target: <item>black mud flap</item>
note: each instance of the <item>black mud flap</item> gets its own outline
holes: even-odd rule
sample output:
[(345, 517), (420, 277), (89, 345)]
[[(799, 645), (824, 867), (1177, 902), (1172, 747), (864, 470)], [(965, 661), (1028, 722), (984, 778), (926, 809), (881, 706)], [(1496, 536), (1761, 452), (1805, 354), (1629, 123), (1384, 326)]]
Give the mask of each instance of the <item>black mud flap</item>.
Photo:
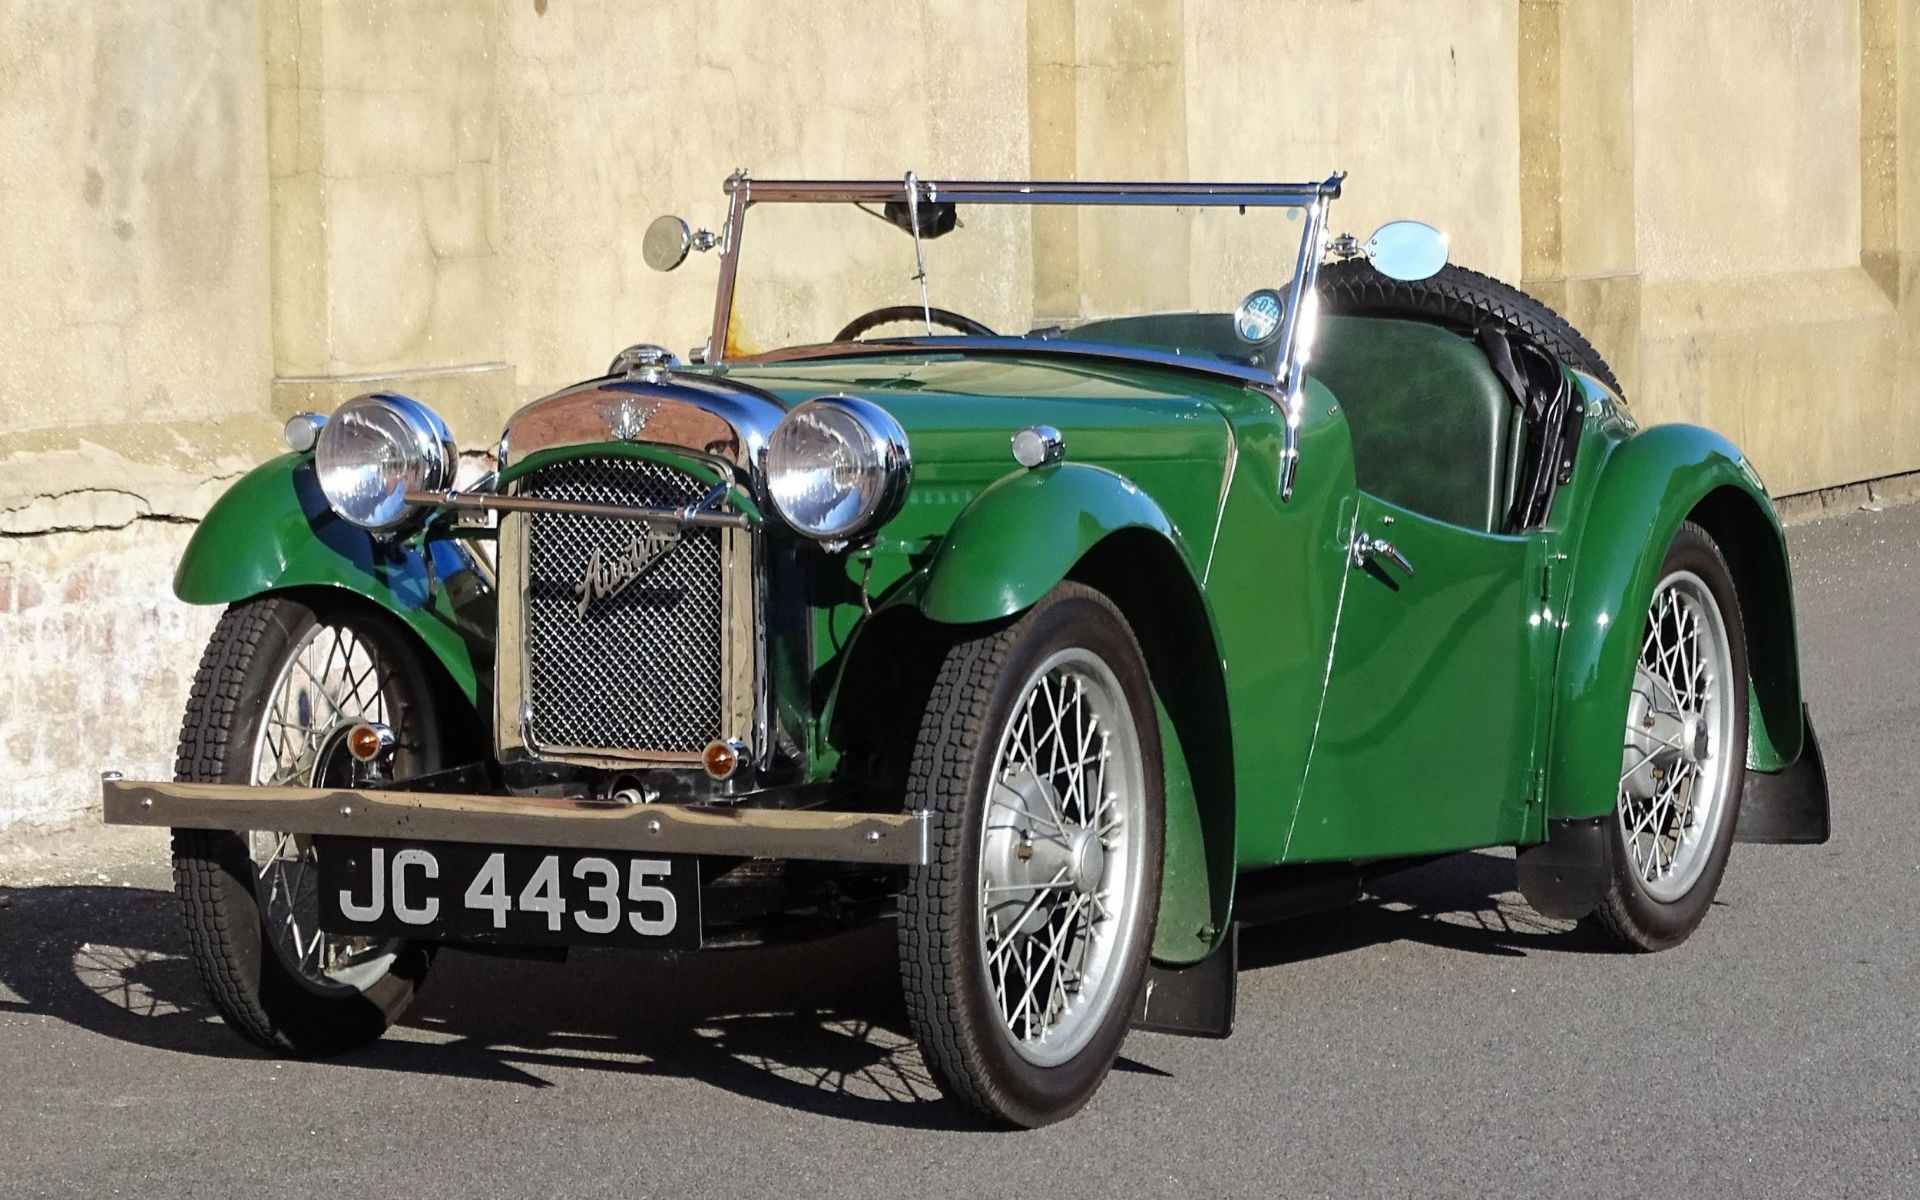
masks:
[(1546, 842), (1518, 848), (1516, 855), (1518, 889), (1536, 911), (1551, 918), (1575, 919), (1586, 916), (1596, 908), (1611, 886), (1613, 871), (1612, 814), (1603, 817), (1551, 820)]
[(1789, 844), (1822, 844), (1830, 839), (1830, 804), (1827, 779), (1822, 754), (1809, 711), (1803, 706), (1804, 738), (1802, 751), (1797, 761), (1778, 774), (1748, 771), (1734, 838), (1739, 842)]
[(1183, 968), (1166, 967), (1150, 962), (1141, 998), (1132, 1023), (1132, 1028), (1177, 1035), (1216, 1038), (1227, 1038), (1233, 1030), (1236, 1004), (1239, 924), (1235, 922), (1219, 945), (1199, 962)]

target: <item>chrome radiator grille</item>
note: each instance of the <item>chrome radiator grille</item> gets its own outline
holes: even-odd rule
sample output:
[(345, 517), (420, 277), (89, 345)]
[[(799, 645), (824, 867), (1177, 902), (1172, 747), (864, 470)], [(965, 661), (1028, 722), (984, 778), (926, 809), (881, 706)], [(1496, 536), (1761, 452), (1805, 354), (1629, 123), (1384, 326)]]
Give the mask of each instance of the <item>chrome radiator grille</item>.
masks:
[[(621, 560), (654, 537), (673, 533), (633, 521), (536, 512), (522, 514), (525, 562), (522, 621), (525, 706), (520, 712), (532, 747), (668, 757), (694, 756), (723, 733), (726, 635), (725, 531), (687, 527), (675, 545), (622, 587), (601, 593), (584, 585), (593, 563)], [(568, 460), (533, 472), (521, 480), (520, 495), (603, 504), (679, 507), (698, 502), (707, 486), (686, 472), (646, 459), (609, 457)]]

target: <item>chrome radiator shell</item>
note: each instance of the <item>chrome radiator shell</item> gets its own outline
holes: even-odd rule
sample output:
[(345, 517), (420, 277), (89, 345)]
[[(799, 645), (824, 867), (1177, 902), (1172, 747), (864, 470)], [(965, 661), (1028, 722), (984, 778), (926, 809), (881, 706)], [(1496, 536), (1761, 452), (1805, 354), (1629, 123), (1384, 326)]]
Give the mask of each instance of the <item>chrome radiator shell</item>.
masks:
[[(769, 748), (765, 573), (760, 525), (678, 529), (680, 540), (616, 594), (590, 600), (584, 616), (574, 609), (593, 549), (610, 556), (651, 531), (650, 523), (539, 511), (503, 512), (499, 528), (499, 622), (495, 685), (495, 743), (501, 761), (531, 759), (613, 769), (659, 768), (700, 769), (701, 752), (710, 741), (736, 739), (748, 746), (748, 762), (763, 765)], [(516, 474), (508, 489), (516, 496), (677, 509), (697, 501), (715, 477), (755, 496), (766, 432), (783, 412), (773, 399), (700, 380), (614, 380), (582, 385), (527, 406), (508, 423), (502, 462), (542, 452), (541, 466)], [(578, 454), (543, 453), (571, 447)]]

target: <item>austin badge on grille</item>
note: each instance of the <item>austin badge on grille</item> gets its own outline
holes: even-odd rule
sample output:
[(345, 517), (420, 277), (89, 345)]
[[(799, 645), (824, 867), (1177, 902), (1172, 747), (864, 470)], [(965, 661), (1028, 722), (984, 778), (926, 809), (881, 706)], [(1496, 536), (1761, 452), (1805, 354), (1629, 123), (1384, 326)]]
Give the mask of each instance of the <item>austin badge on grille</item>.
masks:
[(577, 614), (583, 618), (594, 600), (618, 595), (644, 575), (665, 555), (679, 544), (681, 537), (679, 529), (659, 530), (643, 526), (641, 532), (634, 535), (624, 549), (608, 554), (597, 546), (592, 549), (586, 561), (582, 576), (573, 586), (572, 591), (578, 597)]
[(599, 414), (606, 422), (609, 433), (617, 440), (632, 441), (640, 437), (649, 421), (660, 406), (656, 403), (639, 401), (632, 396), (624, 396), (616, 403), (605, 404), (598, 407)]

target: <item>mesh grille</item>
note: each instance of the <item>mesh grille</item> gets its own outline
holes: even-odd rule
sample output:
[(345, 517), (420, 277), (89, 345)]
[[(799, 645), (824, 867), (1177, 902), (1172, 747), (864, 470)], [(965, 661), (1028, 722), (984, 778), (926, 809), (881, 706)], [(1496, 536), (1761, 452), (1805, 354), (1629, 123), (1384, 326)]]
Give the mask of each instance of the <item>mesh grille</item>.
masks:
[[(650, 530), (647, 523), (548, 513), (528, 513), (524, 636), (531, 737), (535, 745), (695, 754), (720, 735), (722, 700), (722, 550), (719, 530), (686, 528), (678, 544), (617, 593), (593, 598), (582, 614), (578, 586), (596, 547), (605, 559), (624, 558), (637, 535), (643, 544)], [(643, 459), (575, 459), (535, 471), (522, 481), (522, 496), (608, 504), (680, 507), (699, 500), (707, 488), (697, 479), (676, 469)]]

